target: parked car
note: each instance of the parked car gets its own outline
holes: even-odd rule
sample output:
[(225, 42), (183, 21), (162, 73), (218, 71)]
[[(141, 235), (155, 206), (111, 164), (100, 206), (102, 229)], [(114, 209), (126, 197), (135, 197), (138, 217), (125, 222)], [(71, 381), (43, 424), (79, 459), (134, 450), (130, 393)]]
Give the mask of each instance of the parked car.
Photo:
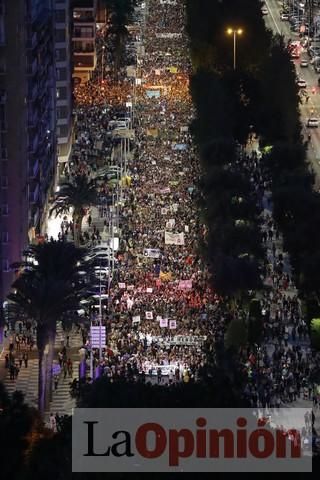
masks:
[(263, 15), (267, 15), (268, 13), (268, 8), (265, 6), (263, 6), (261, 10), (261, 11)]
[(319, 126), (319, 122), (318, 118), (314, 117), (310, 117), (307, 121), (307, 122), (306, 126), (310, 128), (317, 128)]
[(308, 67), (309, 63), (308, 60), (304, 59), (303, 58), (300, 62), (300, 66), (301, 68), (305, 68)]

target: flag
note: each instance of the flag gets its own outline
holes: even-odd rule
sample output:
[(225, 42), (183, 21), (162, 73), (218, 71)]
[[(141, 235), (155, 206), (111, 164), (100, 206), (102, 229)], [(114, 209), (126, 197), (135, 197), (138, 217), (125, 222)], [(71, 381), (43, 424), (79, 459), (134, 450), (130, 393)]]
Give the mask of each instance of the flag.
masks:
[(162, 272), (161, 270), (159, 277), (161, 281), (166, 282), (171, 281), (172, 279), (172, 273), (170, 272)]
[(174, 234), (174, 233), (169, 232), (165, 231), (165, 244), (168, 245), (184, 245), (184, 234), (183, 232)]
[(179, 71), (178, 70), (177, 67), (173, 66), (169, 67), (169, 72), (175, 74)]

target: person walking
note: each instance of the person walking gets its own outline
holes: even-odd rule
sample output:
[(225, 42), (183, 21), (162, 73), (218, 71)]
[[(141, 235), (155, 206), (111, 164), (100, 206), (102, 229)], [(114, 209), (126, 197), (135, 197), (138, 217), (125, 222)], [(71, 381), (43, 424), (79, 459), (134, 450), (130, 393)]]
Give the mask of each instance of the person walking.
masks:
[(50, 413), (50, 417), (49, 421), (50, 423), (50, 427), (55, 434), (57, 431), (57, 427), (56, 418), (52, 413)]
[(26, 369), (28, 366), (28, 353), (26, 352), (24, 352), (23, 357), (23, 359), (25, 367)]

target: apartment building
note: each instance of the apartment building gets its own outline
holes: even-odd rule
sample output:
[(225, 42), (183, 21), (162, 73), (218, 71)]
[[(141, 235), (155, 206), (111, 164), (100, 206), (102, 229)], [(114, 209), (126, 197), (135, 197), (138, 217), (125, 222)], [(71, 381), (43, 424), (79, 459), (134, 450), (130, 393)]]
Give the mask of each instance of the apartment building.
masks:
[(96, 0), (73, 0), (72, 6), (73, 20), (73, 32), (72, 36), (73, 52), (73, 78), (76, 83), (86, 83), (91, 77), (91, 75), (96, 66), (97, 57), (96, 54), (95, 40), (96, 34)]
[(48, 210), (48, 199), (52, 192), (56, 168), (56, 95), (54, 53), (54, 17), (53, 0), (0, 0), (0, 158), (0, 267), (0, 298), (2, 302), (10, 288), (14, 273), (10, 267), (12, 263), (21, 260), (24, 249), (42, 230)]
[(57, 121), (56, 128), (57, 138), (58, 168), (56, 180), (62, 175), (64, 167), (70, 157), (71, 153), (73, 136), (72, 93), (72, 54), (71, 49), (72, 45), (71, 40), (72, 29), (70, 0), (55, 0), (55, 49), (56, 71), (56, 105), (57, 109), (56, 114)]

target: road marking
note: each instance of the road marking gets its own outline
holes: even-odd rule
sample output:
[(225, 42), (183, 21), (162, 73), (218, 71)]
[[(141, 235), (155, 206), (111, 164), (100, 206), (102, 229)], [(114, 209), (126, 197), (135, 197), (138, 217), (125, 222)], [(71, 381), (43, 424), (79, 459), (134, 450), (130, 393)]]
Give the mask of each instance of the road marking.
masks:
[(265, 3), (267, 6), (269, 12), (271, 16), (275, 26), (279, 34), (281, 35), (281, 30), (280, 30), (273, 14), (269, 5), (268, 1), (266, 0)]

